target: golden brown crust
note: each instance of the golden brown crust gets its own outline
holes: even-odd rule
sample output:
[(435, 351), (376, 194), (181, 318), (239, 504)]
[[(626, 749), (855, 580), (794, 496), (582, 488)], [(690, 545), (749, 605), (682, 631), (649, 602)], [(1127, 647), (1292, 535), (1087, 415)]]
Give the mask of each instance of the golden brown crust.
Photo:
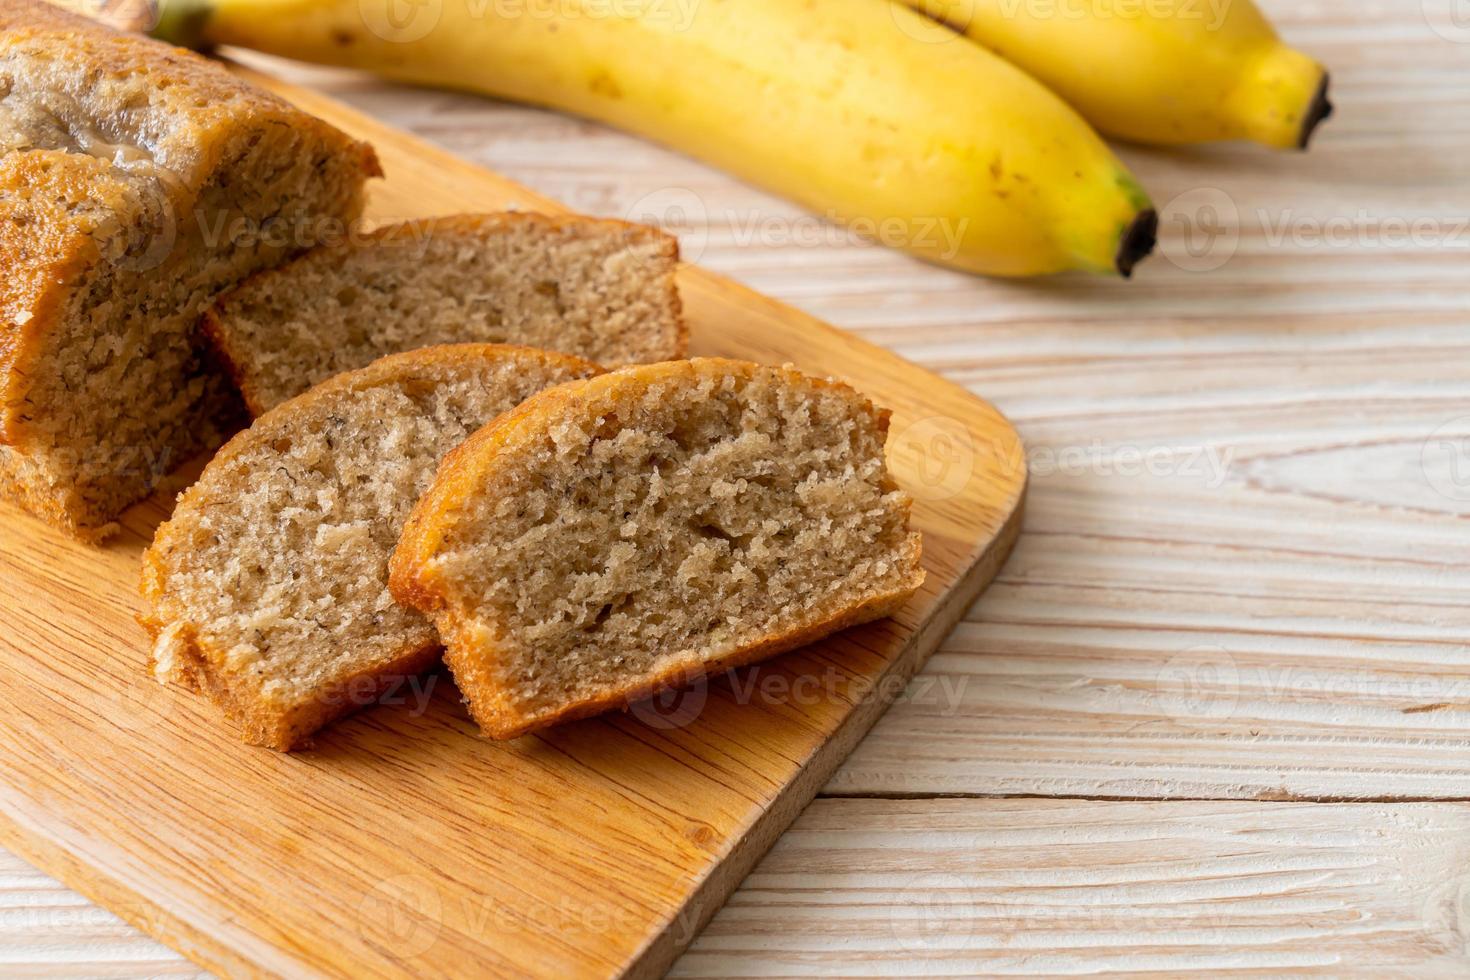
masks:
[[(168, 557), (174, 550), (190, 547), (173, 520), (161, 524), (142, 559), (140, 591), (145, 609), (136, 617), (157, 644), (167, 635), (169, 654), (177, 661), (165, 670), (168, 680), (200, 689), (240, 724), (245, 742), (284, 751), (302, 747), (316, 729), (372, 701), (359, 693), (346, 701), (327, 692), (288, 706), (263, 700), (233, 682), (234, 676), (223, 667), (226, 652), (200, 639), (200, 624), (191, 621), (189, 610), (169, 596)], [(365, 368), (337, 376), (270, 410), (233, 438), (215, 455), (209, 467), (223, 466), (277, 432), (290, 431), (297, 419), (310, 417), (318, 404), (345, 391), (362, 391), (412, 376), (416, 371), (517, 354), (530, 354), (541, 360), (562, 364), (571, 372), (596, 373), (601, 368), (577, 357), (524, 348), (489, 344), (457, 344), (423, 348), (383, 358)], [(438, 643), (405, 647), (391, 661), (337, 682), (336, 688), (352, 687), (360, 679), (378, 679), (384, 684), (425, 671), (438, 659)], [(178, 498), (177, 513), (197, 509), (211, 491), (206, 482), (207, 472)]]
[[(710, 659), (694, 658), (671, 664), (633, 688), (564, 705), (556, 711), (527, 716), (506, 702), (489, 665), (503, 658), (495, 650), (483, 648), (484, 637), (473, 633), (447, 600), (448, 584), (433, 563), (457, 501), (473, 496), (497, 458), (541, 437), (546, 421), (570, 414), (635, 403), (655, 382), (701, 374), (749, 376), (768, 369), (749, 362), (718, 358), (635, 366), (546, 389), (479, 430), (442, 460), (432, 485), (412, 511), (390, 563), (389, 589), (396, 601), (430, 615), (446, 644), (445, 659), (484, 734), (497, 739), (512, 738), (564, 721), (588, 717), (686, 682), (691, 676), (750, 663), (802, 646), (839, 630), (892, 615), (924, 582), (919, 537), (913, 537), (909, 579), (896, 590), (867, 597), (860, 604), (836, 610), (821, 620), (775, 634)], [(792, 382), (857, 392), (842, 382), (805, 375), (790, 368), (780, 369)], [(890, 413), (870, 406), (876, 426), (886, 433)]]
[[(658, 246), (662, 257), (675, 264), (679, 256), (678, 239), (650, 226), (613, 219), (596, 219), (578, 215), (549, 215), (538, 212), (507, 211), (503, 212), (459, 214), (407, 221), (383, 226), (349, 241), (320, 246), (279, 267), (260, 271), (220, 296), (201, 319), (201, 333), (214, 350), (218, 361), (231, 377), (252, 415), (258, 415), (267, 409), (246, 368), (249, 352), (234, 348), (230, 331), (224, 327), (225, 310), (242, 294), (298, 273), (301, 266), (318, 263), (333, 263), (349, 251), (381, 243), (421, 238), (439, 233), (466, 234), (519, 223), (536, 223), (555, 231), (565, 230), (589, 233), (618, 233)], [(677, 289), (671, 291), (676, 332), (671, 359), (685, 358), (688, 349), (689, 331)]]

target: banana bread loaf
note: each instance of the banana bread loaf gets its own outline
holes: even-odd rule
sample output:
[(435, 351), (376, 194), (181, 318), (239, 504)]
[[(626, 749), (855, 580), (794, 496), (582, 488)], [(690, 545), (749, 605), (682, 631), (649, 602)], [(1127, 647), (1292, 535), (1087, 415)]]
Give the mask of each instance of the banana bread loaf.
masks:
[(146, 495), (162, 476), (195, 452), (219, 444), (217, 421), (235, 399), (227, 376), (202, 355), (195, 335), (199, 317), (219, 291), (320, 241), (341, 236), (361, 211), (364, 179), (379, 173), (372, 149), (240, 80), (201, 56), (111, 29), (35, 0), (0, 0), (0, 303), (0, 492), (65, 530), (83, 537), (100, 537), (122, 508)]
[(510, 212), (454, 216), (388, 226), (350, 244), (319, 248), (281, 268), (261, 273), (220, 298), (206, 317), (205, 328), (255, 415), (335, 374), (360, 367), (387, 354), (440, 343), (483, 342), (518, 344), (569, 353), (609, 366), (683, 357), (686, 339), (675, 282), (677, 241), (654, 228), (616, 221)]
[(299, 747), (318, 728), (428, 668), (438, 657), (438, 640), (427, 618), (393, 603), (387, 591), (387, 564), (409, 510), (428, 484), (442, 455), (482, 425), (544, 387), (595, 373), (595, 365), (569, 356), (515, 347), (467, 344), (428, 348), (391, 356), (358, 371), (337, 376), (260, 417), (221, 450), (181, 500), (145, 555), (142, 590), (147, 609), (141, 620), (155, 638), (154, 665), (159, 679), (199, 687), (239, 723), (248, 742), (283, 750)]
[(480, 431), (443, 460), (431, 488), (415, 508), (392, 559), (390, 587), (396, 599), (431, 615), (446, 646), (445, 659), (480, 726), (491, 737), (506, 738), (627, 703), (703, 671), (751, 662), (896, 611), (923, 582), (920, 536), (907, 528), (909, 502), (888, 474), (883, 456), (888, 416), (846, 385), (738, 361), (701, 359), (629, 368), (544, 391)]

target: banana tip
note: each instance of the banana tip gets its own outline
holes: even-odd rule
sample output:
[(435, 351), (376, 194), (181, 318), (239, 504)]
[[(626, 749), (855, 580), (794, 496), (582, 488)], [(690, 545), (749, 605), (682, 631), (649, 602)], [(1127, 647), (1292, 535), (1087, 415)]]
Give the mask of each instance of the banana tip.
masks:
[(1297, 148), (1304, 150), (1308, 148), (1312, 137), (1319, 125), (1333, 114), (1334, 107), (1329, 97), (1330, 73), (1324, 72), (1304, 119)]
[(1148, 208), (1139, 212), (1125, 231), (1121, 239), (1115, 260), (1115, 267), (1119, 275), (1126, 279), (1131, 277), (1134, 267), (1141, 261), (1153, 252), (1156, 245), (1159, 222), (1157, 211), (1152, 208)]

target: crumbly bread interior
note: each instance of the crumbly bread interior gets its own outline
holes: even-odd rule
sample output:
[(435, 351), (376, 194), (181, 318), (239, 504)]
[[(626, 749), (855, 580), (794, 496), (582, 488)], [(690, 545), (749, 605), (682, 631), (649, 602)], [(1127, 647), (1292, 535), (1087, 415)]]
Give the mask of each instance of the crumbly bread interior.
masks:
[[(163, 636), (155, 661), (161, 673), (196, 681), (245, 723), (249, 740), (287, 749), (344, 709), (340, 684), (387, 668), (424, 669), (415, 657), (438, 646), (432, 627), (421, 614), (395, 604), (387, 591), (387, 563), (411, 507), (429, 484), (440, 458), (476, 429), (544, 387), (593, 373), (594, 366), (572, 358), (519, 348), (455, 344), (391, 357), (334, 380), (262, 417), (227, 445), (183, 498), (145, 560), (144, 594), (150, 599), (149, 627)], [(181, 626), (191, 638), (193, 652), (176, 649)]]
[(341, 235), (361, 209), (363, 180), (377, 169), (367, 148), (237, 80), (204, 59), (141, 38), (116, 33), (40, 4), (9, 1), (0, 10), (0, 253), (10, 258), (0, 293), (0, 311), (13, 332), (4, 390), (0, 469), (10, 494), (80, 536), (95, 536), (125, 506), (145, 495), (164, 475), (199, 450), (219, 444), (218, 423), (238, 401), (226, 376), (200, 354), (195, 332), (200, 315), (221, 290), (332, 235)]
[(283, 268), (256, 277), (219, 300), (206, 325), (254, 412), (263, 411), (331, 375), (358, 367), (387, 354), (434, 344), (469, 341), (518, 344), (575, 354), (606, 365), (666, 360), (683, 355), (684, 337), (675, 282), (678, 249), (673, 239), (649, 227), (584, 218), (553, 218), (533, 213), (501, 213), (412, 222), (387, 228), (360, 242), (320, 249)]
[[(548, 719), (578, 715), (648, 691), (653, 682), (696, 666), (750, 658), (741, 651), (776, 652), (835, 628), (888, 614), (918, 587), (920, 540), (906, 528), (909, 504), (884, 467), (886, 417), (852, 389), (781, 370), (722, 360), (706, 359), (622, 371), (546, 393), (477, 437), (443, 463), (435, 492), (420, 505), (395, 562), (410, 566), (415, 547), (429, 548), (417, 585), (436, 596), (420, 603), (437, 609), (450, 665), (490, 733), (512, 735)], [(416, 524), (436, 543), (415, 545)]]

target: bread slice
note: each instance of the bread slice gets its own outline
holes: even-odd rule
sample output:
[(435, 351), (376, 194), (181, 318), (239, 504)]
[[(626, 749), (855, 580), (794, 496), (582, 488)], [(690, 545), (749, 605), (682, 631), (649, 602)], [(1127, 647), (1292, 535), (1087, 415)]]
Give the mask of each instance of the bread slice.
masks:
[(683, 357), (687, 340), (675, 283), (677, 240), (651, 227), (582, 217), (550, 217), (536, 213), (507, 212), (416, 221), (387, 227), (350, 243), (319, 249), (282, 268), (260, 274), (219, 300), (206, 318), (205, 329), (232, 372), (250, 410), (257, 415), (329, 376), (361, 366), (387, 354), (434, 344), (471, 341), (520, 344), (574, 354), (610, 366)]
[(907, 529), (909, 500), (888, 475), (883, 457), (888, 416), (846, 385), (735, 360), (702, 359), (629, 368), (545, 391), (477, 433), (443, 460), (432, 487), (414, 510), (392, 560), (390, 586), (395, 598), (432, 616), (447, 647), (445, 658), (483, 731), (505, 739), (632, 701), (703, 671), (746, 663), (810, 642), (839, 629), (889, 615), (921, 585), (920, 536)]
[(217, 63), (142, 37), (117, 32), (37, 0), (0, 0), (0, 409), (0, 495), (11, 497), (54, 524), (86, 539), (103, 535), (122, 508), (144, 496), (175, 466), (220, 441), (219, 416), (237, 402), (228, 377), (200, 355), (195, 333), (199, 316), (221, 290), (329, 237), (343, 237), (362, 207), (364, 180), (380, 171), (370, 148), (230, 74)]
[(437, 660), (437, 638), (428, 619), (393, 603), (387, 591), (387, 562), (412, 505), (429, 483), (440, 458), (470, 433), (543, 387), (594, 374), (596, 366), (566, 355), (496, 345), (450, 345), (390, 356), (358, 371), (338, 376), (266, 414), (225, 446), (186, 493), (145, 554), (142, 587), (146, 611), (140, 619), (155, 638), (154, 665), (158, 677), (199, 687), (242, 725), (246, 741), (284, 751), (299, 746), (319, 727), (425, 670)]

